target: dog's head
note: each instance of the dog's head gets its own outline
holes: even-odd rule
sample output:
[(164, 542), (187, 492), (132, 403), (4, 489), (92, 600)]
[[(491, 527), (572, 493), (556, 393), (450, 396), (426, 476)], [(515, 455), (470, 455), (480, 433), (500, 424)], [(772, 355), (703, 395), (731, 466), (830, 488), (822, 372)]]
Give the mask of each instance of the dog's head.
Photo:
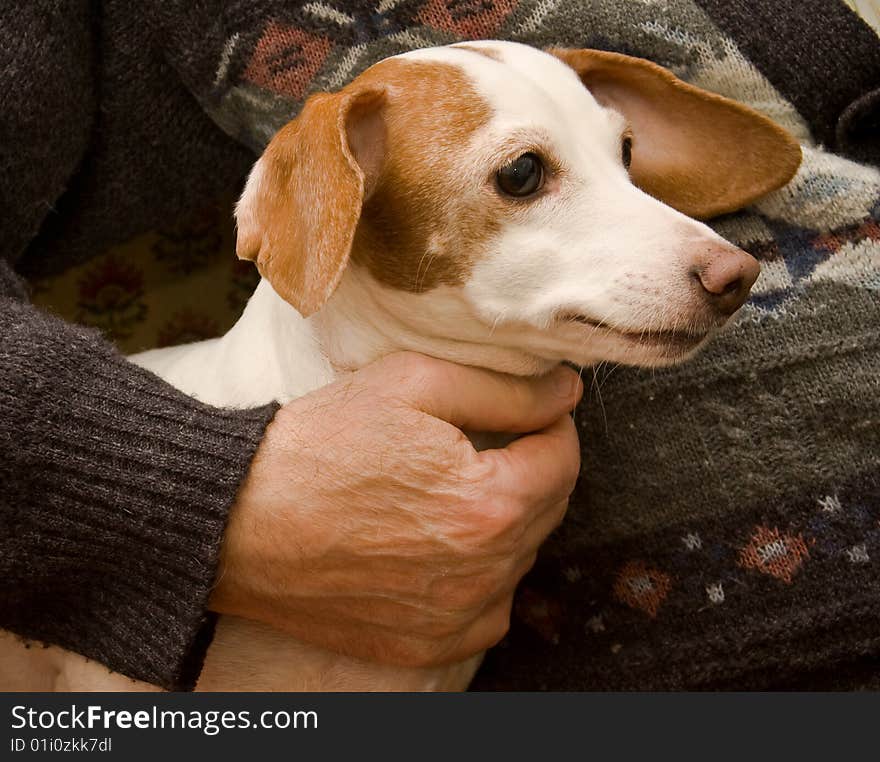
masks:
[(238, 256), (254, 260), (278, 293), (306, 316), (330, 300), (345, 275), (371, 291), (371, 305), (386, 312), (405, 334), (479, 347), (503, 347), (546, 364), (565, 359), (583, 364), (607, 360), (643, 365), (663, 365), (687, 357), (743, 304), (760, 270), (756, 261), (695, 220), (737, 209), (790, 180), (800, 163), (800, 147), (781, 128), (746, 107), (685, 84), (654, 63), (617, 54), (588, 50), (541, 51), (514, 43), (482, 42), (416, 51), (379, 62), (338, 93), (312, 96), (298, 117), (277, 133), (251, 174), (237, 210)]

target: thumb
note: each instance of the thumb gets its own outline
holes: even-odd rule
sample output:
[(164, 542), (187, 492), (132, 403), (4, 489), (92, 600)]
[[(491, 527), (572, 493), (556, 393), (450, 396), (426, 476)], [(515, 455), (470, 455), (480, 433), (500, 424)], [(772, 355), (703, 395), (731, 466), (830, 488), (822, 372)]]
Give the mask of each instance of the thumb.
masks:
[(413, 354), (395, 356), (404, 358), (405, 374), (400, 387), (407, 401), (421, 411), (466, 430), (523, 433), (543, 429), (573, 409), (583, 393), (583, 386), (577, 373), (561, 365), (541, 377), (518, 377)]

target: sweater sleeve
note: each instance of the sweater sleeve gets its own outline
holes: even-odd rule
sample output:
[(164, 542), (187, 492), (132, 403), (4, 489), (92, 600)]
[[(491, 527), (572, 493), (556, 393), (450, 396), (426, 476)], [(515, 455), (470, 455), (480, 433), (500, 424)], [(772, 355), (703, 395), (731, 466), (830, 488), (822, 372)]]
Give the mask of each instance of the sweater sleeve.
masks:
[(206, 605), (214, 581), (227, 514), (276, 405), (250, 410), (224, 410), (203, 405), (129, 362), (96, 333), (41, 313), (23, 299), (23, 288), (5, 264), (0, 261), (0, 626), (27, 638), (58, 645), (105, 664), (114, 671), (173, 690), (193, 689), (214, 627)]

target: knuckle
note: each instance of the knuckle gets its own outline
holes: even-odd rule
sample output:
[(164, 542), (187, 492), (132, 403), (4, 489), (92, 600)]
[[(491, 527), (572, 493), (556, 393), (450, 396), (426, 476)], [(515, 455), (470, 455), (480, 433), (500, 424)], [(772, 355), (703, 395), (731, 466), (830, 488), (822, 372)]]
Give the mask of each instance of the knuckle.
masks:
[(484, 503), (480, 512), (483, 537), (488, 545), (492, 546), (495, 552), (508, 553), (514, 549), (520, 532), (523, 519), (522, 512), (519, 505), (515, 500), (509, 498), (493, 497)]
[(499, 481), (499, 463), (497, 458), (471, 457), (461, 463), (459, 478), (465, 497), (475, 506), (480, 506), (492, 498), (492, 486)]
[(468, 610), (472, 605), (471, 593), (469, 588), (459, 583), (445, 586), (441, 596), (437, 603), (438, 608), (449, 614), (462, 612)]
[(478, 608), (484, 603), (487, 595), (485, 588), (485, 584), (480, 576), (458, 581), (454, 584), (447, 587), (441, 604), (444, 610), (451, 615), (459, 616)]
[(557, 527), (562, 524), (567, 513), (569, 505), (569, 500), (563, 500), (557, 505), (556, 512), (556, 525)]
[(489, 648), (496, 645), (505, 637), (509, 630), (510, 626), (511, 605), (505, 605), (492, 614), (492, 618), (487, 627), (485, 641), (485, 648)]
[(443, 617), (437, 619), (431, 626), (429, 631), (424, 634), (437, 639), (448, 640), (457, 638), (461, 636), (466, 626), (466, 620), (462, 618), (460, 614), (456, 613)]
[(491, 645), (493, 646), (500, 642), (507, 634), (510, 628), (510, 618), (509, 615), (501, 619), (500, 619), (495, 632), (493, 635)]
[(509, 591), (515, 588), (526, 574), (531, 570), (535, 563), (537, 558), (537, 551), (533, 551), (526, 556), (511, 563), (509, 572), (504, 589)]
[(530, 571), (535, 565), (537, 561), (538, 555), (537, 551), (534, 551), (528, 556), (522, 569), (520, 569), (520, 573), (517, 582)]
[(478, 616), (488, 602), (510, 588), (514, 573), (515, 561), (512, 557), (495, 560), (483, 556), (472, 572), (447, 581), (438, 594), (433, 607), (438, 619), (443, 619), (461, 628), (465, 627), (468, 621)]
[(488, 601), (494, 598), (505, 586), (509, 578), (508, 563), (493, 565), (481, 575), (471, 581), (470, 589), (473, 607), (483, 606)]

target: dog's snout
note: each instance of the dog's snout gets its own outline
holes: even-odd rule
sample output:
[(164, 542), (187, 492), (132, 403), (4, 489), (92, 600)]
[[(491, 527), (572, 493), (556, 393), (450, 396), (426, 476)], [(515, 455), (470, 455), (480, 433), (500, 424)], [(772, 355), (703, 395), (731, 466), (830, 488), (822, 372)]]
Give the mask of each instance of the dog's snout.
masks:
[(734, 247), (712, 251), (703, 262), (695, 266), (691, 271), (704, 296), (714, 308), (724, 315), (731, 315), (742, 306), (748, 297), (751, 288), (757, 279), (760, 272), (760, 266), (756, 259), (747, 253)]

